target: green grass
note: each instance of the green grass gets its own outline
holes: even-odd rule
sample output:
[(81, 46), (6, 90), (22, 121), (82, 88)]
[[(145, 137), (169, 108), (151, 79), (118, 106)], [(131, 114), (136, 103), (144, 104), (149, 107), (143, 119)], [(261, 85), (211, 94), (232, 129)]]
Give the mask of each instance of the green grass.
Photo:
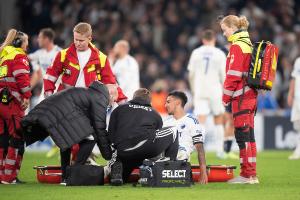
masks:
[[(286, 151), (267, 151), (258, 153), (258, 172), (260, 181), (260, 185), (231, 185), (224, 183), (210, 183), (207, 185), (201, 185), (197, 184), (188, 188), (146, 188), (138, 186), (134, 187), (130, 184), (120, 187), (112, 187), (108, 185), (104, 186), (88, 187), (66, 187), (58, 185), (41, 184), (37, 183), (35, 171), (31, 166), (38, 165), (54, 165), (58, 164), (58, 158), (46, 159), (44, 154), (40, 153), (26, 153), (19, 178), (27, 182), (27, 184), (21, 185), (0, 185), (0, 199), (6, 200), (13, 199), (28, 199), (32, 200), (37, 199), (41, 200), (52, 199), (67, 199), (71, 200), (82, 199), (102, 199), (106, 200), (117, 199), (132, 199), (136, 200), (143, 199), (147, 200), (170, 199), (174, 200), (179, 199), (183, 199), (187, 200), (192, 199), (215, 199), (229, 200), (242, 199), (265, 199), (272, 200), (281, 199), (288, 200), (290, 199), (295, 200), (300, 199), (300, 160), (292, 161), (286, 160), (290, 152)], [(234, 165), (238, 166), (238, 160), (224, 160), (226, 161), (217, 160), (211, 152), (207, 154), (207, 164), (221, 164)], [(235, 172), (236, 176), (239, 172), (238, 169)], [(194, 155), (192, 161), (196, 160)]]

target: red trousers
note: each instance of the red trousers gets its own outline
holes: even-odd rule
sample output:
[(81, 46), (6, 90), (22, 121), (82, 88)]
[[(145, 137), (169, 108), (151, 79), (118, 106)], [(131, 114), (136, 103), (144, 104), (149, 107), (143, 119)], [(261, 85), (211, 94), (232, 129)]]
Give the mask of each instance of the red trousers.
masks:
[(23, 156), (24, 152), (24, 143), (21, 136), (20, 131), (20, 122), (24, 115), (24, 112), (17, 101), (12, 101), (7, 105), (0, 103), (0, 180), (2, 181), (11, 182), (15, 180), (20, 169)]
[(237, 98), (232, 101), (232, 110), (234, 123), (235, 133), (235, 137), (239, 147), (240, 151), (240, 162), (241, 170), (240, 175), (244, 177), (256, 176), (256, 155), (257, 153), (256, 148), (256, 144), (254, 134), (254, 118), (257, 106), (257, 101), (256, 96), (245, 96)]

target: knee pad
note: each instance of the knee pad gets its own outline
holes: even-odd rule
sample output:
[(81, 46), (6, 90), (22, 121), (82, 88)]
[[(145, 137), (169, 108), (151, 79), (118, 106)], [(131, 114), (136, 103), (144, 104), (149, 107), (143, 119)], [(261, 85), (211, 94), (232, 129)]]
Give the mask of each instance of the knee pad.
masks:
[(7, 135), (5, 134), (0, 134), (0, 148), (7, 148), (8, 146), (8, 141), (9, 139)]
[(252, 128), (250, 128), (250, 142), (255, 142), (254, 129)]
[(11, 137), (9, 141), (9, 146), (14, 148), (19, 149), (23, 147), (24, 149), (24, 141), (22, 141), (22, 140), (17, 138)]
[(25, 151), (25, 149), (24, 144), (20, 146), (18, 150), (19, 150), (18, 153), (18, 155), (23, 156)]
[(242, 149), (246, 147), (245, 143), (248, 142), (250, 142), (250, 139), (251, 131), (245, 131), (245, 128), (243, 127), (241, 128), (235, 128), (235, 135), (236, 141), (240, 149)]

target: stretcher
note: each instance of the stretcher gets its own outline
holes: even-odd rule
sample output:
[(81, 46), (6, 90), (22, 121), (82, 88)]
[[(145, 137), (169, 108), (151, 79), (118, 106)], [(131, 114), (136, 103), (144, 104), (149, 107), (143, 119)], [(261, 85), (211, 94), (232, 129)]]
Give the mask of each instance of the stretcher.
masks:
[[(234, 169), (236, 169), (236, 166), (216, 165), (207, 165), (208, 182), (225, 182), (234, 177)], [(35, 166), (32, 168), (36, 169), (36, 173), (38, 182), (42, 183), (57, 184), (61, 182), (61, 167), (59, 166)], [(198, 165), (192, 165), (192, 177), (194, 182), (198, 182), (200, 177), (200, 170)], [(139, 169), (134, 169), (129, 178), (129, 182), (132, 183), (136, 183), (139, 179)], [(109, 183), (109, 178), (105, 178), (105, 183)]]

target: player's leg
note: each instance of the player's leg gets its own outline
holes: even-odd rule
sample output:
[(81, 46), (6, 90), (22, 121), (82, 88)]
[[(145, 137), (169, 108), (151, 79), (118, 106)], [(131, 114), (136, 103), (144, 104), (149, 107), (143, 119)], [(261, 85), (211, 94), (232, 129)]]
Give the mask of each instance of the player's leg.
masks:
[(226, 152), (226, 157), (232, 159), (238, 159), (239, 157), (239, 156), (235, 154), (235, 153), (231, 151), (233, 142), (234, 140), (234, 131), (233, 118), (231, 108), (231, 104), (229, 104), (229, 105), (225, 107), (224, 120), (225, 133), (224, 134), (224, 145), (223, 143), (224, 149), (225, 154)]
[(298, 133), (297, 136), (296, 147), (292, 154), (289, 157), (290, 160), (293, 160), (300, 159), (300, 120), (297, 120), (293, 122), (294, 128), (297, 133)]
[(194, 115), (198, 117), (197, 118), (200, 124), (204, 126), (205, 126), (207, 116), (210, 112), (210, 110), (209, 103), (207, 99), (198, 99), (198, 100), (194, 102)]
[(223, 105), (222, 104), (221, 97), (219, 98), (212, 98), (210, 102), (210, 107), (212, 111), (212, 113), (214, 117), (214, 121), (215, 129), (214, 127), (216, 139), (215, 141), (216, 147), (216, 156), (221, 159), (225, 159), (226, 157), (226, 153), (225, 155), (223, 147), (224, 135), (224, 115), (225, 109)]

